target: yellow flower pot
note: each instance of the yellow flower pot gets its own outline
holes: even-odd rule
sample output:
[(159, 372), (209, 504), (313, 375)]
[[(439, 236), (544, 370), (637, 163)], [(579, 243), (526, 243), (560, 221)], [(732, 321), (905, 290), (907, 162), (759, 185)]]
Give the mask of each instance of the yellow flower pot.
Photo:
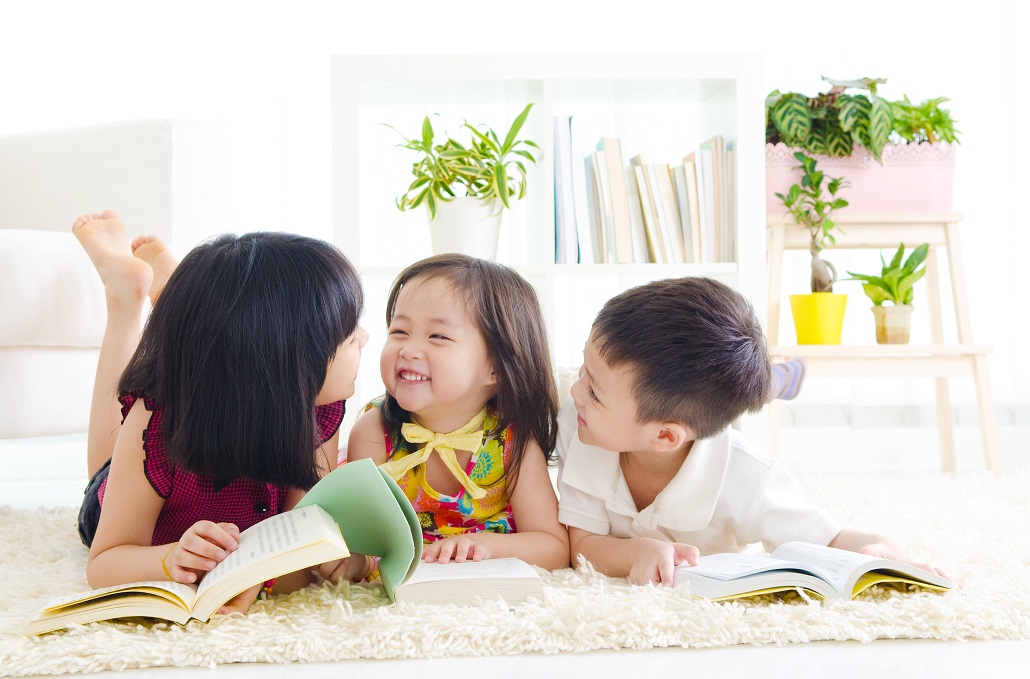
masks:
[(798, 344), (840, 344), (847, 294), (820, 292), (815, 293), (790, 295), (790, 302), (796, 330)]

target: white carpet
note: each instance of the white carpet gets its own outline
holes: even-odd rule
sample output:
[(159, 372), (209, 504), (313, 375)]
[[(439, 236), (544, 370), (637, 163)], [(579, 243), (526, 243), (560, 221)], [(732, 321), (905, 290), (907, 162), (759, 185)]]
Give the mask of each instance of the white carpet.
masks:
[(875, 590), (852, 602), (807, 603), (799, 597), (718, 604), (694, 601), (682, 591), (655, 587), (634, 587), (583, 568), (546, 575), (546, 600), (511, 608), (492, 600), (470, 608), (405, 605), (385, 606), (381, 589), (347, 585), (315, 587), (255, 605), (249, 613), (189, 625), (102, 623), (35, 638), (22, 637), (22, 627), (51, 596), (85, 589), (84, 566), (86, 554), (75, 533), (73, 510), (0, 511), (0, 676), (77, 673), (161, 666), (204, 666), (240, 662), (322, 662), (361, 658), (404, 658), (577, 652), (598, 649), (644, 649), (654, 647), (709, 647), (736, 644), (784, 644), (820, 640), (873, 640), (881, 638), (974, 639), (1030, 639), (1030, 472), (1020, 472), (996, 482), (985, 474), (956, 480), (937, 475), (921, 478), (801, 477), (807, 493), (851, 526), (885, 532), (904, 542), (913, 554), (943, 567), (962, 582), (962, 590), (942, 595)]

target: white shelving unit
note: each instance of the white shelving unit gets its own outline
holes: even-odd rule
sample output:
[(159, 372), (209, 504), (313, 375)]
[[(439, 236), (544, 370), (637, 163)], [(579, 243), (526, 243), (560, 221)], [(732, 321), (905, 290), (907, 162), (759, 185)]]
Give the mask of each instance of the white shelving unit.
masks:
[[(506, 214), (498, 260), (520, 271), (538, 289), (548, 322), (556, 367), (577, 365), (593, 317), (607, 299), (627, 288), (655, 279), (689, 275), (713, 276), (743, 291), (764, 318), (765, 217), (762, 202), (764, 179), (763, 99), (760, 58), (754, 54), (551, 55), (345, 55), (332, 58), (334, 242), (359, 266), (366, 286), (370, 347), (381, 346), (385, 300), (391, 280), (404, 266), (431, 254), (425, 211), (400, 213), (393, 201), (407, 187), (413, 153), (397, 147), (401, 134), (418, 134), (424, 114), (440, 113), (433, 126), (457, 135), (461, 119), (490, 125), (501, 134), (527, 102), (535, 105), (521, 135), (541, 144), (542, 160), (531, 168), (527, 197)], [(553, 115), (573, 115), (574, 135), (577, 121), (590, 121), (594, 128), (622, 140), (624, 159), (643, 152), (650, 162), (676, 162), (712, 135), (721, 134), (735, 151), (737, 248), (736, 262), (698, 265), (614, 264), (554, 264)], [(358, 396), (372, 395), (379, 384), (377, 361), (365, 360), (361, 376), (376, 386)]]

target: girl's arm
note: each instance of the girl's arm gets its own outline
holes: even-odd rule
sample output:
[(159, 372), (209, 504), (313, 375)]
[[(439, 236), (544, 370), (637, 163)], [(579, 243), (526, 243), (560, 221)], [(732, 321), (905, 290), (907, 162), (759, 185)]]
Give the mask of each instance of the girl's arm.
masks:
[(458, 561), (506, 557), (515, 557), (549, 570), (567, 567), (569, 563), (569, 538), (567, 530), (558, 520), (558, 503), (543, 454), (539, 446), (534, 442), (527, 447), (510, 501), (517, 532), (508, 534), (484, 532), (466, 534), (427, 545), (424, 551), (424, 560), (446, 562), (453, 558)]
[(621, 538), (595, 534), (576, 527), (569, 527), (572, 557), (581, 554), (599, 571), (611, 577), (627, 577), (632, 583), (642, 585), (650, 582), (672, 585), (674, 580), (673, 568), (685, 561), (695, 566), (700, 552), (694, 546), (648, 538)]
[(370, 458), (378, 465), (386, 463), (387, 457), (384, 434), (379, 408), (372, 408), (361, 415), (357, 420), (351, 430), (348, 441), (347, 461)]
[(101, 516), (87, 562), (87, 580), (92, 587), (101, 587), (148, 580), (167, 580), (166, 567), (175, 581), (192, 584), (237, 547), (238, 529), (233, 524), (202, 521), (190, 527), (178, 542), (166, 545), (151, 546), (154, 527), (165, 501), (150, 484), (145, 475), (142, 436), (151, 416), (140, 398), (133, 406), (121, 428), (114, 448)]

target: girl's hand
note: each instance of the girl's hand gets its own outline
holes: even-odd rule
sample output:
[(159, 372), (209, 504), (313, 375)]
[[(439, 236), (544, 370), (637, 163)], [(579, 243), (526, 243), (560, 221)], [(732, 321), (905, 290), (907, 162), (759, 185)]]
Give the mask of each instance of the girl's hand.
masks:
[(674, 567), (685, 562), (695, 566), (698, 562), (699, 551), (696, 547), (687, 544), (666, 542), (647, 538), (637, 538), (637, 554), (628, 577), (633, 584), (642, 585), (652, 583), (659, 583), (670, 586), (674, 584)]
[(452, 558), (457, 564), (468, 560), (479, 561), (490, 558), (490, 551), (485, 544), (474, 541), (466, 535), (459, 535), (432, 542), (423, 549), (422, 560), (429, 562), (448, 563)]
[(355, 583), (368, 576), (371, 568), (369, 559), (365, 555), (352, 553), (350, 557), (319, 564), (315, 569), (321, 577), (335, 584), (343, 580), (349, 580)]
[(217, 613), (222, 615), (236, 612), (245, 613), (256, 600), (260, 592), (263, 587), (263, 583), (254, 586), (235, 596), (218, 609)]
[(182, 583), (191, 584), (198, 582), (204, 574), (225, 559), (227, 555), (237, 549), (240, 532), (237, 526), (231, 523), (215, 523), (208, 521), (199, 521), (190, 527), (162, 560), (172, 580)]

